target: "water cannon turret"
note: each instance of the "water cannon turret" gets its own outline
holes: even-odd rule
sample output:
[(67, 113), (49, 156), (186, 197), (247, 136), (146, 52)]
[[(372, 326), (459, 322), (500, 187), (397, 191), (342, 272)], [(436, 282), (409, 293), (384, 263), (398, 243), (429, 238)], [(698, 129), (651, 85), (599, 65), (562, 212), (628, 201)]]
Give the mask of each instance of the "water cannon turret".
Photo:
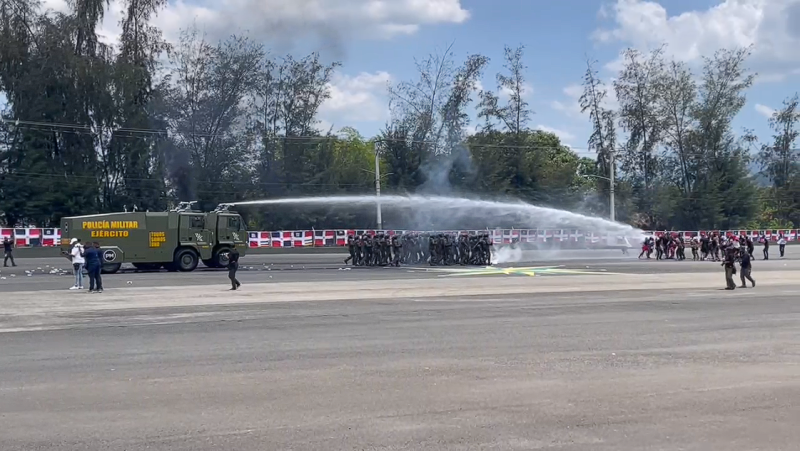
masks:
[(235, 204), (229, 203), (221, 203), (216, 207), (214, 211), (217, 212), (222, 212), (229, 211), (233, 206), (234, 208)]
[(185, 201), (181, 201), (178, 205), (173, 211), (180, 212), (187, 211), (191, 211), (195, 209), (192, 207), (198, 203), (198, 201), (191, 201), (187, 202)]

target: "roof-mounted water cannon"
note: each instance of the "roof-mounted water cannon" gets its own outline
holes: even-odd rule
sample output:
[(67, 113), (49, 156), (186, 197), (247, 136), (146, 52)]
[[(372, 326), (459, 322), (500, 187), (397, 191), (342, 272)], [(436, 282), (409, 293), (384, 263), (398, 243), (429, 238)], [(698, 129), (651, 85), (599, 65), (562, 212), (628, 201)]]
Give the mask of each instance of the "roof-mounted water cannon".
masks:
[(188, 211), (192, 211), (194, 210), (193, 206), (197, 205), (198, 201), (188, 201), (190, 202), (181, 201), (178, 205), (173, 211), (179, 212)]
[(214, 211), (217, 212), (224, 212), (228, 211), (233, 207), (236, 205), (232, 203), (221, 203), (216, 207)]

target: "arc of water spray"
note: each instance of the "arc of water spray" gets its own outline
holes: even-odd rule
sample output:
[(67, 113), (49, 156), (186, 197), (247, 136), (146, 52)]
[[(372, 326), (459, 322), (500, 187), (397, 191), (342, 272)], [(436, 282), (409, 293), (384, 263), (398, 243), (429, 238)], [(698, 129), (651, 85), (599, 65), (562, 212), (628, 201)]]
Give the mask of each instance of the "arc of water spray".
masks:
[[(533, 224), (545, 222), (552, 224), (564, 224), (562, 228), (577, 228), (605, 234), (610, 234), (639, 239), (645, 232), (629, 225), (559, 209), (537, 206), (520, 201), (516, 202), (504, 202), (476, 199), (441, 196), (411, 195), (406, 196), (394, 195), (381, 195), (380, 202), (385, 206), (422, 210), (437, 214), (458, 214), (466, 211), (483, 214), (493, 219), (514, 218)], [(329, 206), (338, 205), (353, 206), (374, 205), (378, 200), (376, 196), (329, 196), (271, 199), (239, 202), (231, 204), (238, 206), (277, 205), (314, 205)]]

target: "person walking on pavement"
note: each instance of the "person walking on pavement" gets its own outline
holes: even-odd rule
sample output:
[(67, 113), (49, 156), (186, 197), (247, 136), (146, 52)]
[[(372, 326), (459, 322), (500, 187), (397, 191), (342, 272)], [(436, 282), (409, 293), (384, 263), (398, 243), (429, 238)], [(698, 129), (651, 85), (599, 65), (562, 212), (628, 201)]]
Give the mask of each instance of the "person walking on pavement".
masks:
[(736, 272), (735, 263), (736, 251), (733, 247), (729, 247), (725, 252), (723, 261), (722, 265), (725, 270), (726, 286), (725, 290), (733, 290), (737, 287), (733, 279), (733, 276)]
[(743, 249), (740, 253), (740, 274), (741, 284), (740, 288), (747, 288), (746, 281), (747, 280), (751, 281), (752, 287), (755, 287), (756, 283), (751, 274), (752, 265), (750, 255)]
[(779, 237), (778, 241), (780, 257), (784, 259), (785, 253), (786, 240), (783, 234), (780, 234)]
[(228, 276), (230, 280), (232, 288), (230, 289), (233, 291), (237, 290), (242, 284), (236, 279), (236, 273), (238, 269), (239, 265), (239, 259), (240, 255), (235, 245), (234, 245), (229, 254), (228, 269)]
[(763, 252), (764, 260), (768, 260), (769, 258), (770, 237), (767, 237), (765, 234), (762, 239), (763, 239), (763, 243), (764, 247), (763, 248)]
[(89, 293), (102, 293), (103, 289), (101, 273), (102, 265), (102, 257), (99, 243), (95, 242), (96, 243), (89, 243), (85, 249), (84, 254), (86, 268), (89, 276)]
[(8, 261), (10, 260), (13, 267), (17, 266), (14, 259), (13, 254), (13, 242), (7, 237), (3, 239), (4, 255), (4, 267), (8, 267)]
[(71, 246), (70, 255), (75, 277), (75, 283), (69, 290), (83, 290), (83, 272), (85, 264), (84, 249), (79, 239), (73, 238), (71, 241)]

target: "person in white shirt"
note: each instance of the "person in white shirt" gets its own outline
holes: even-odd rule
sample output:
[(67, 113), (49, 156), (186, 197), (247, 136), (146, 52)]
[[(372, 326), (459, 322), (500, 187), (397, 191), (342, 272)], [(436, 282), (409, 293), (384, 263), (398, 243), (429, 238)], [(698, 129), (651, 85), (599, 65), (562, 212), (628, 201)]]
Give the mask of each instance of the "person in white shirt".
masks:
[(71, 290), (79, 290), (83, 289), (83, 269), (85, 264), (85, 260), (83, 254), (83, 247), (79, 239), (73, 238), (71, 241), (71, 246), (70, 255), (75, 276), (75, 285), (69, 289)]
[(783, 234), (780, 234), (779, 237), (778, 242), (780, 255), (783, 259), (785, 252), (786, 240)]

